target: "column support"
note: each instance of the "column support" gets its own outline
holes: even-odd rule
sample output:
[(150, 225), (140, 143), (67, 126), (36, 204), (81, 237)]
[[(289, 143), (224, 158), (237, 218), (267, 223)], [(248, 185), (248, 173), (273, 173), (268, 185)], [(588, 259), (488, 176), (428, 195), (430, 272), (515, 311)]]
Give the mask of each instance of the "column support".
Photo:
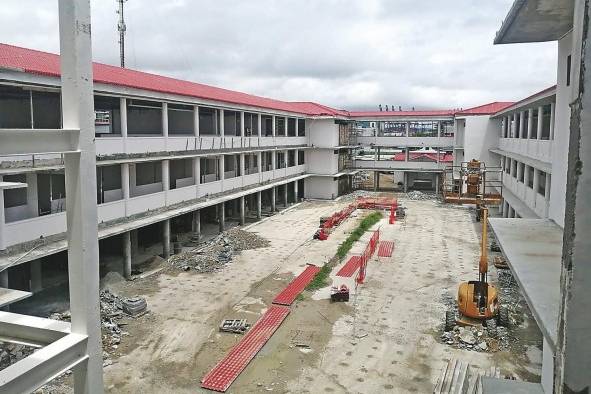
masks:
[[(6, 249), (5, 242), (5, 219), (4, 198), (4, 193), (2, 189), (0, 189), (0, 250), (4, 250)], [(4, 176), (0, 175), (0, 182), (2, 181), (3, 177)]]
[(225, 231), (225, 203), (224, 202), (220, 203), (219, 203), (217, 208), (218, 210), (219, 230), (220, 234), (221, 233)]
[(42, 284), (42, 270), (41, 261), (42, 260), (39, 259), (30, 261), (30, 291), (33, 293), (37, 293), (43, 289)]
[(404, 193), (407, 193), (408, 191), (408, 174), (406, 171), (402, 173), (404, 174), (403, 177), (404, 189)]
[(131, 237), (131, 233), (128, 231), (122, 234), (123, 236), (123, 269), (124, 277), (129, 280), (131, 277), (132, 268)]
[(168, 137), (169, 133), (168, 116), (168, 103), (164, 102), (162, 104), (162, 134), (164, 137)]
[(246, 197), (242, 196), (239, 198), (239, 202), (240, 220), (240, 225), (244, 225), (245, 223), (245, 198)]
[(193, 114), (193, 128), (195, 138), (200, 136), (199, 121), (199, 107), (198, 105), (194, 105)]
[(170, 244), (171, 238), (170, 219), (167, 219), (162, 222), (163, 230), (163, 236), (162, 240), (163, 246), (163, 255), (165, 259), (169, 258), (170, 256)]
[(127, 121), (127, 102), (126, 98), (122, 97), (120, 99), (120, 125), (121, 137), (123, 138), (127, 138), (128, 136)]
[(256, 194), (257, 212), (257, 219), (259, 219), (259, 221), (262, 217), (262, 192), (260, 191), (259, 190)]
[(221, 137), (225, 137), (225, 120), (224, 111), (223, 109), (219, 109), (219, 119), (220, 135)]
[(543, 127), (543, 106), (539, 106), (537, 112), (538, 116), (537, 117), (537, 131), (536, 138), (537, 140), (541, 140)]
[(259, 112), (257, 115), (258, 134), (257, 136), (260, 137), (262, 136), (262, 116)]
[(242, 138), (245, 137), (245, 115), (244, 111), (240, 111), (240, 135)]
[(201, 225), (200, 210), (197, 210), (193, 212), (192, 231), (197, 238), (198, 241), (201, 237)]
[(287, 208), (289, 204), (288, 201), (288, 185), (287, 183), (283, 185), (284, 187), (284, 203), (286, 208)]
[(163, 160), (161, 163), (161, 168), (162, 174), (161, 179), (162, 177), (163, 191), (168, 191), (170, 188), (170, 178), (169, 165), (170, 161), (168, 160)]
[(518, 134), (517, 138), (522, 138), (524, 134), (524, 117), (525, 113), (524, 111), (520, 111), (519, 116), (519, 127)]
[(294, 182), (294, 203), (298, 203), (299, 201), (299, 194), (298, 196), (299, 188), (299, 181), (297, 180), (295, 181)]
[(550, 129), (549, 138), (550, 140), (554, 140), (555, 126), (555, 103), (553, 102), (549, 105), (551, 106), (550, 111), (551, 116), (550, 117)]
[(531, 139), (532, 135), (533, 125), (533, 109), (529, 108), (531, 109), (528, 109), (528, 116), (527, 135), (527, 139)]
[(276, 187), (272, 187), (271, 190), (271, 212), (273, 212), (273, 213), (277, 211), (276, 204)]

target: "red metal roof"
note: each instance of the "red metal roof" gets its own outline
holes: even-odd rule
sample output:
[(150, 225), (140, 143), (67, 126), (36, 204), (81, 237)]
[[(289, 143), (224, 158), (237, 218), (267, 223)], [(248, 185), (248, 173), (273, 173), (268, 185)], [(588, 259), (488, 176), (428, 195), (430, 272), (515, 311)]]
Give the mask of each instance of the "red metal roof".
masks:
[(503, 110), (509, 107), (515, 103), (513, 102), (490, 102), (492, 103), (485, 104), (480, 106), (474, 107), (456, 112), (456, 115), (489, 115)]
[[(433, 162), (437, 162), (437, 153), (419, 152), (409, 152), (409, 161), (417, 161), (421, 159)], [(453, 162), (453, 154), (449, 153), (439, 153), (440, 162), (445, 163)], [(390, 160), (397, 161), (405, 161), (405, 152), (401, 152), (395, 154)]]
[(497, 111), (494, 113), (496, 114), (505, 110), (511, 107), (517, 108), (518, 107), (523, 103), (530, 100), (534, 99), (539, 96), (542, 96), (546, 94), (550, 93), (554, 90), (556, 90), (557, 85), (553, 85), (540, 91), (533, 94), (523, 99), (516, 102), (511, 105)]
[[(286, 102), (192, 82), (180, 80), (159, 75), (93, 62), (93, 78), (95, 83), (99, 83), (180, 95), (229, 103), (290, 112), (314, 116), (346, 116), (347, 112), (310, 102)], [(16, 69), (28, 73), (56, 77), (60, 77), (60, 62), (59, 55), (0, 43), (0, 68)]]
[(348, 115), (352, 118), (364, 118), (387, 117), (418, 117), (425, 116), (423, 117), (444, 116), (453, 116), (455, 112), (454, 110), (421, 110), (419, 111), (350, 111)]

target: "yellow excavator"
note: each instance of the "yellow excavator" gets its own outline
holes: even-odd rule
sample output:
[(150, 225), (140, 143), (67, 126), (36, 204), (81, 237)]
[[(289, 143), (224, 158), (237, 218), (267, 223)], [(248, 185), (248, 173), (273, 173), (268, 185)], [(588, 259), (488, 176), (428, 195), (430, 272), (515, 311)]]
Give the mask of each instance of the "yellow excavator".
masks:
[(464, 326), (486, 325), (489, 335), (496, 336), (496, 331), (497, 325), (507, 327), (509, 322), (508, 315), (508, 311), (500, 305), (498, 298), (498, 292), (496, 287), (488, 283), (487, 278), (488, 269), (487, 234), (488, 207), (480, 205), (482, 228), (481, 253), (479, 264), (479, 280), (464, 282), (459, 285), (457, 300), (457, 311), (460, 317), (456, 318), (456, 311), (452, 310), (446, 311), (445, 322), (445, 330), (448, 331), (452, 330), (456, 324)]

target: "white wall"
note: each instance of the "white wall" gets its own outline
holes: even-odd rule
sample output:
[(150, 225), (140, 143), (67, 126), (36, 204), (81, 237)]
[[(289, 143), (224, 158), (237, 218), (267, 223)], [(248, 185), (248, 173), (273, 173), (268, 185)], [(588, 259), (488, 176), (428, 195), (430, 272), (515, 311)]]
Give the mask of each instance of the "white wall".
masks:
[(305, 198), (322, 199), (333, 199), (337, 197), (338, 193), (338, 182), (332, 177), (309, 177), (305, 179), (304, 193), (305, 191)]
[(326, 174), (330, 175), (338, 173), (338, 154), (334, 154), (334, 151), (330, 149), (323, 149), (315, 150), (309, 149), (305, 151), (305, 160), (307, 167), (309, 173), (316, 174)]
[[(562, 227), (564, 226), (566, 188), (567, 170), (567, 163), (569, 143), (570, 127), (570, 107), (571, 87), (566, 87), (566, 60), (568, 55), (571, 54), (572, 42), (572, 34), (570, 33), (558, 41), (558, 59), (557, 82), (556, 104), (554, 134), (554, 141), (552, 149), (552, 177), (549, 213), (549, 217)], [(571, 73), (571, 80), (574, 78)]]
[(309, 141), (312, 146), (319, 147), (330, 148), (338, 146), (338, 132), (339, 128), (333, 119), (322, 119), (318, 120), (307, 120), (307, 131), (309, 135)]
[(479, 115), (477, 116), (467, 116), (465, 122), (465, 128), (463, 131), (464, 136), (463, 140), (464, 154), (464, 160), (469, 161), (473, 159), (477, 159), (485, 163), (487, 167), (499, 167), (498, 159), (492, 156), (490, 152), (490, 148), (495, 148), (499, 146), (499, 142), (501, 130), (501, 119), (491, 119), (489, 115)]

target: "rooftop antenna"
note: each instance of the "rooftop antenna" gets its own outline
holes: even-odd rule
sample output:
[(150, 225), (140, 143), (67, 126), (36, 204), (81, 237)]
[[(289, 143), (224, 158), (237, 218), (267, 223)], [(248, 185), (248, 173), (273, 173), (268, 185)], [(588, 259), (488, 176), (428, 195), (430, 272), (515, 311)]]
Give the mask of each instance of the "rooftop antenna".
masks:
[(119, 15), (119, 19), (117, 27), (119, 34), (120, 58), (120, 64), (121, 68), (125, 68), (125, 37), (126, 27), (124, 19), (124, 3), (128, 0), (117, 0), (119, 7), (117, 11), (116, 11)]
[(389, 109), (388, 105), (385, 105), (385, 111), (388, 112), (389, 110)]
[(383, 110), (382, 106), (383, 105), (379, 104), (379, 111), (382, 112)]

